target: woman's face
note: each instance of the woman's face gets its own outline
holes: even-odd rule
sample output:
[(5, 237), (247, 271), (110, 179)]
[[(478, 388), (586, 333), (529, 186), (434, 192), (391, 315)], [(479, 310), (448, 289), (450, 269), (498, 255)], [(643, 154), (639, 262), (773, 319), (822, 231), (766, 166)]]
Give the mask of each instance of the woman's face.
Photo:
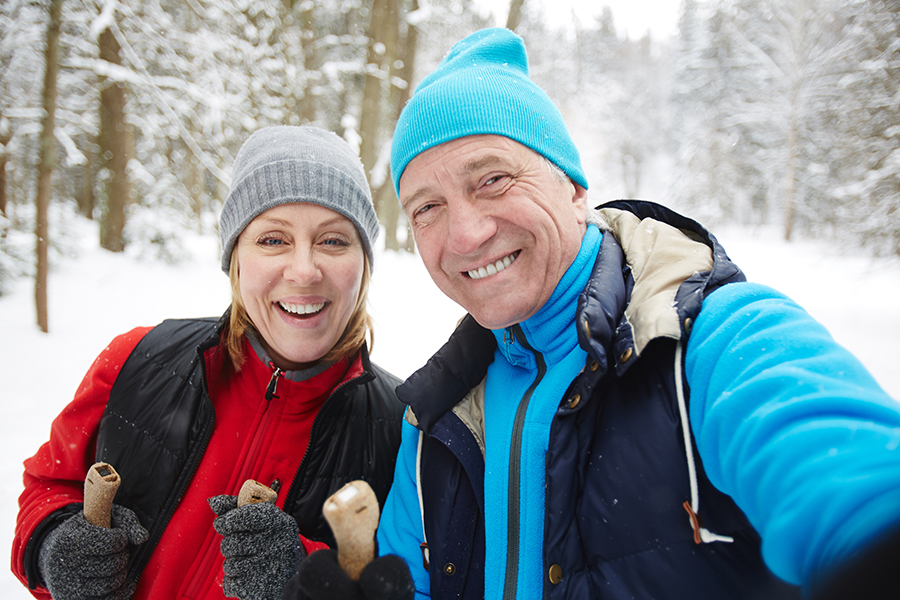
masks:
[(364, 250), (356, 228), (347, 218), (327, 208), (307, 203), (290, 203), (269, 209), (255, 218), (238, 237), (235, 254), (239, 268), (238, 276), (241, 299), (251, 320), (261, 335), (267, 351), (278, 367), (287, 370), (301, 369), (309, 366), (326, 354), (339, 340), (355, 308), (364, 271)]

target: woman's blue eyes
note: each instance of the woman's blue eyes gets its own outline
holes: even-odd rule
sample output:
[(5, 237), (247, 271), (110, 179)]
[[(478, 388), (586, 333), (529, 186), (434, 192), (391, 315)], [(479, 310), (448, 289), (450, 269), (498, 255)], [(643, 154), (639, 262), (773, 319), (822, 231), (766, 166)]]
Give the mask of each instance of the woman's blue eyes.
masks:
[(259, 245), (274, 246), (278, 246), (284, 244), (284, 240), (277, 238), (264, 238), (258, 241)]
[[(277, 247), (285, 245), (289, 242), (279, 237), (265, 237), (257, 241), (260, 246)], [(335, 247), (339, 247), (348, 246), (350, 243), (340, 238), (326, 238), (319, 243), (326, 246)]]

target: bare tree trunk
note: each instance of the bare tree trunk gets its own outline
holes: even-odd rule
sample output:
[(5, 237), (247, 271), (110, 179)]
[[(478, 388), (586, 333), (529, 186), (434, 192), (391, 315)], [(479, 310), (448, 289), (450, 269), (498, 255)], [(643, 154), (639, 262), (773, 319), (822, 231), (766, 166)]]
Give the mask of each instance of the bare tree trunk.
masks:
[[(391, 178), (386, 176), (384, 183), (373, 193), (379, 209), (380, 222), (385, 226), (385, 248), (392, 250), (404, 250), (413, 253), (415, 247), (414, 238), (406, 220), (400, 209)], [(391, 49), (392, 61), (392, 79), (399, 79), (407, 83), (406, 87), (391, 86), (391, 106), (394, 114), (392, 125), (396, 123), (401, 111), (412, 95), (412, 83), (419, 30), (412, 23), (408, 23), (405, 43), (399, 44), (399, 29), (397, 33), (397, 45)], [(407, 230), (403, 244), (399, 240), (398, 229), (405, 226)], [(418, 9), (418, 0), (411, 0), (409, 13)], [(397, 58), (402, 65), (398, 68)]]
[[(125, 210), (130, 189), (126, 170), (129, 157), (129, 143), (127, 127), (125, 120), (125, 92), (123, 87), (115, 82), (101, 80), (100, 107), (99, 165), (101, 170), (106, 169), (108, 173), (105, 183), (105, 201), (100, 224), (101, 247), (114, 252), (124, 251), (125, 246), (124, 234), (125, 222)], [(99, 46), (100, 58), (112, 64), (121, 65), (120, 47), (111, 28), (107, 28), (99, 35)]]
[(379, 133), (383, 113), (382, 106), (384, 99), (384, 66), (386, 59), (386, 43), (391, 26), (390, 19), (398, 19), (396, 11), (391, 15), (391, 0), (373, 0), (368, 36), (369, 42), (359, 132), (361, 138), (360, 149), (360, 157), (370, 184), (373, 169), (377, 160)]
[(801, 132), (800, 127), (802, 95), (804, 84), (804, 73), (807, 60), (803, 50), (810, 45), (804, 21), (804, 15), (808, 5), (806, 0), (795, 0), (786, 4), (790, 17), (788, 47), (790, 51), (788, 57), (788, 72), (790, 89), (786, 157), (784, 176), (784, 240), (790, 241), (794, 231), (796, 212), (796, 174)]
[(510, 8), (507, 19), (506, 28), (513, 31), (519, 26), (521, 19), (522, 8), (524, 4), (524, 0), (510, 0)]
[(792, 118), (789, 127), (788, 138), (787, 159), (785, 167), (784, 180), (784, 241), (790, 241), (793, 233), (795, 214), (795, 178), (797, 147), (798, 146), (796, 124)]
[(11, 140), (12, 136), (12, 129), (9, 120), (0, 115), (0, 215), (6, 217), (7, 195), (7, 188), (6, 167), (8, 160), (7, 146)]
[(204, 204), (204, 191), (201, 182), (201, 176), (200, 161), (191, 148), (187, 146), (186, 153), (185, 175), (184, 184), (186, 189), (191, 200), (192, 211), (199, 227), (202, 223), (202, 215)]
[(43, 332), (48, 332), (48, 303), (47, 298), (49, 230), (48, 223), (49, 202), (52, 190), (52, 174), (57, 158), (55, 132), (55, 116), (57, 97), (57, 84), (60, 28), (62, 0), (50, 0), (45, 55), (46, 60), (42, 102), (44, 114), (42, 118), (42, 128), (39, 144), (38, 171), (36, 206), (36, 246), (37, 264), (35, 280), (35, 299), (38, 325)]
[(94, 182), (96, 158), (94, 153), (91, 149), (95, 142), (89, 134), (83, 135), (83, 151), (87, 160), (84, 162), (82, 173), (82, 183), (80, 192), (77, 200), (79, 213), (88, 219), (93, 219), (93, 212), (95, 205), (95, 199)]
[(317, 111), (314, 89), (317, 81), (314, 75), (314, 69), (318, 66), (316, 61), (315, 50), (316, 33), (314, 27), (313, 2), (304, 2), (300, 11), (301, 25), (301, 41), (303, 61), (303, 67), (305, 71), (306, 82), (301, 107), (301, 123), (308, 123), (315, 122)]

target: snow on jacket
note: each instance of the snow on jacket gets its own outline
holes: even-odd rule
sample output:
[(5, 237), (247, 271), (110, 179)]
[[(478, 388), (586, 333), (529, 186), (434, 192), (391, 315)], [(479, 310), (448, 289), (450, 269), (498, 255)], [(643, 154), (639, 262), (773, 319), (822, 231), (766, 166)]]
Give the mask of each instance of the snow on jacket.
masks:
[[(152, 537), (130, 553), (129, 578), (140, 580), (134, 598), (224, 598), (221, 587), (222, 559), (207, 498), (220, 494), (236, 494), (245, 479), (252, 478), (280, 488), (277, 504), (296, 518), (308, 553), (334, 542), (321, 514), (323, 500), (346, 482), (362, 477), (371, 483), (382, 503), (391, 484), (403, 408), (393, 391), (398, 380), (369, 362), (365, 347), (354, 360), (300, 372), (281, 372), (270, 389), (274, 372), (245, 339), (248, 360), (235, 374), (218, 339), (221, 319), (168, 320), (154, 328), (139, 328), (115, 339), (93, 363), (74, 399), (53, 422), (50, 440), (27, 462), (13, 548), (12, 569), (23, 583), (41, 584), (36, 558), (43, 538), (54, 526), (81, 507), (84, 472), (97, 460), (113, 463), (123, 480), (114, 502), (133, 509)], [(50, 598), (41, 585), (31, 592), (38, 598)]]
[[(621, 201), (600, 207), (607, 229), (594, 262), (578, 257), (546, 306), (528, 321), (501, 332), (488, 332), (467, 316), (445, 346), (397, 391), (409, 407), (394, 482), (378, 532), (380, 552), (404, 555), (412, 570), (419, 596), (478, 598), (798, 598), (800, 589), (777, 579), (805, 585), (900, 521), (900, 405), (884, 394), (864, 368), (799, 307), (773, 290), (747, 282), (712, 235), (694, 222), (652, 203)], [(542, 382), (580, 352), (584, 360), (566, 384), (542, 390)], [(491, 438), (491, 422), (505, 411), (514, 434)], [(859, 470), (872, 474), (864, 487), (845, 485)], [(533, 319), (554, 323), (549, 336)], [(581, 253), (595, 248), (588, 233)]]

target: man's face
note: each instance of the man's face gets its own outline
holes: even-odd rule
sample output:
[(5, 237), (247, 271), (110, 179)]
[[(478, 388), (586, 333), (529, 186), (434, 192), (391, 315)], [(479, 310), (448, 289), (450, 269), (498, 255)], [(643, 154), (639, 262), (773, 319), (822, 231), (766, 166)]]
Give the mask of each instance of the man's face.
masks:
[(399, 182), (401, 204), (411, 223), (420, 254), (433, 280), (446, 295), (465, 308), (484, 328), (499, 329), (526, 320), (543, 306), (578, 253), (585, 230), (587, 193), (585, 189), (553, 173), (543, 158), (528, 147), (503, 136), (479, 135), (452, 140), (421, 153), (408, 164)]

